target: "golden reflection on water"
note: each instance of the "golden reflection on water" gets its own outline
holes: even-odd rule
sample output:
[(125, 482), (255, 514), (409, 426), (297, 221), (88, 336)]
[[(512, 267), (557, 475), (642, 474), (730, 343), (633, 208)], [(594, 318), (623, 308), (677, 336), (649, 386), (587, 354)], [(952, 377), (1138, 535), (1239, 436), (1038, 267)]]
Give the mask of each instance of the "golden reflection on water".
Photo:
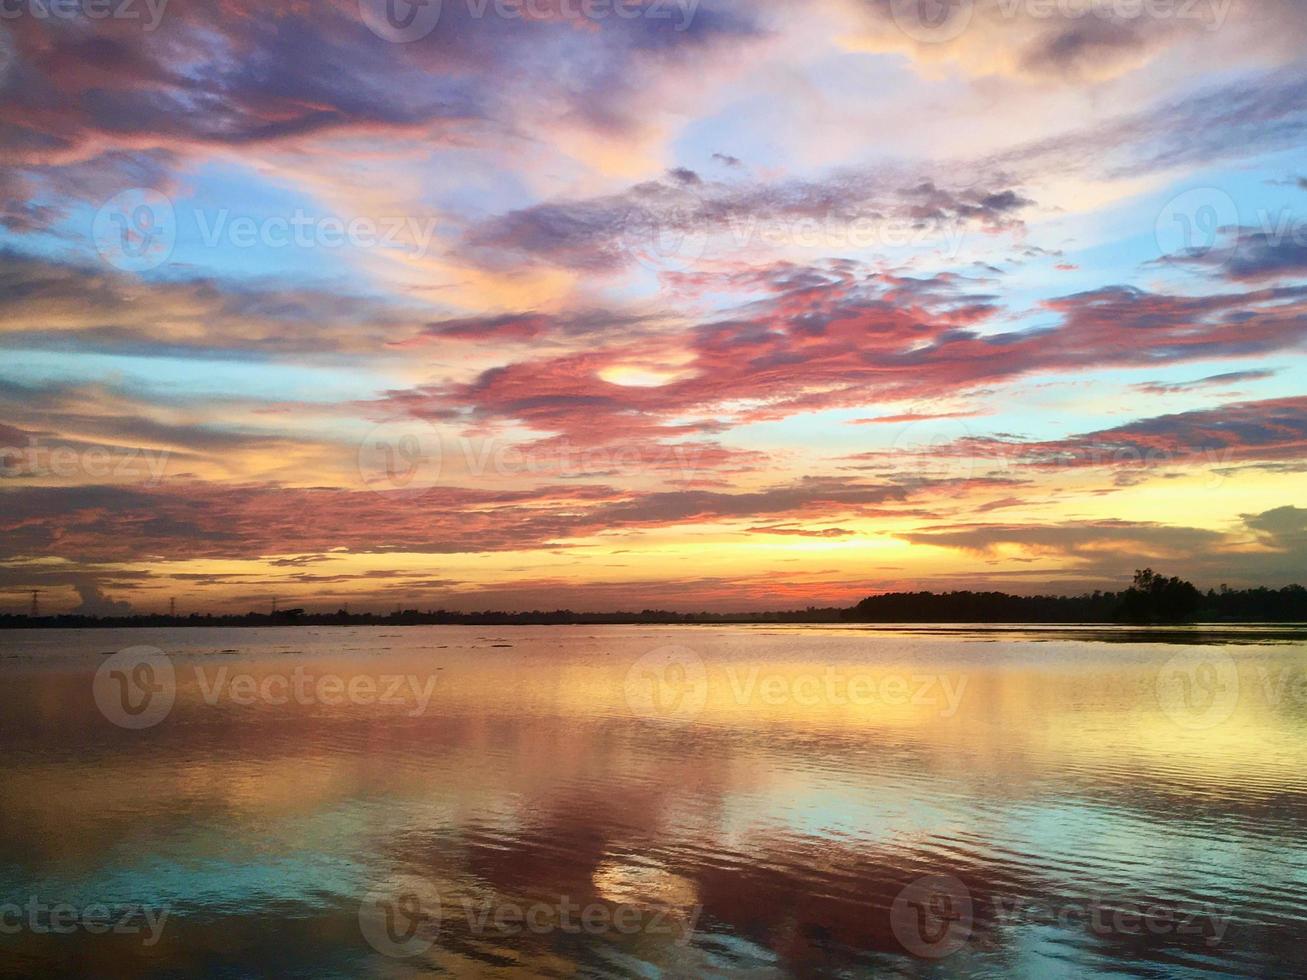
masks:
[[(176, 665), (176, 702), (163, 722), (139, 732), (116, 727), (96, 708), (89, 681), (109, 647), (141, 640), (81, 634), (0, 660), (6, 768), (0, 799), (5, 826), (0, 896), (48, 896), (48, 901), (155, 902), (172, 910), (163, 938), (152, 948), (116, 935), (4, 933), (0, 945), (22, 969), (67, 967), (93, 955), (102, 975), (267, 968), (317, 975), (404, 975), (430, 966), (503, 975), (754, 972), (779, 975), (855, 969), (908, 970), (917, 962), (891, 915), (896, 896), (924, 874), (960, 880), (975, 908), (967, 943), (940, 963), (957, 976), (1070, 965), (1080, 972), (1258, 975), (1281, 965), (1280, 939), (1307, 935), (1296, 895), (1307, 881), (1304, 708), (1293, 681), (1307, 644), (1193, 647), (1226, 672), (1177, 688), (1176, 646), (1069, 639), (832, 631), (620, 628), (473, 631), (424, 627), (381, 638), (366, 630), (177, 632), (154, 637)], [(1192, 911), (1222, 901), (1242, 924), (1213, 948), (1205, 936), (1109, 934), (1012, 922), (990, 914), (1001, 899), (1039, 905), (1140, 898)], [(440, 894), (439, 934), (412, 959), (385, 955), (360, 937), (359, 906), (396, 875), (417, 877)], [(636, 932), (492, 929), (468, 910), (569, 901), (631, 911)], [(295, 670), (308, 677), (307, 698), (264, 696), (290, 689)], [(694, 935), (652, 929), (655, 909)], [(392, 703), (377, 703), (392, 678), (402, 679)]]

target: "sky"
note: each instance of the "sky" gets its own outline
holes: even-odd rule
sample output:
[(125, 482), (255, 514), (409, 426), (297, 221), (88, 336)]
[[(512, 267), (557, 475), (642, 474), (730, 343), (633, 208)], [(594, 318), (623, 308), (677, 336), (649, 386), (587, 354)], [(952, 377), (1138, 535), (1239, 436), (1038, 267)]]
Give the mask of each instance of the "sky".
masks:
[(0, 609), (89, 612), (340, 608), (761, 610), (847, 604), (881, 590), (981, 588), (1033, 593), (1121, 588), (1145, 564), (1207, 587), (1286, 584), (1307, 578), (1307, 14), (1298, 0), (529, 0), (4, 0), (0, 31)]

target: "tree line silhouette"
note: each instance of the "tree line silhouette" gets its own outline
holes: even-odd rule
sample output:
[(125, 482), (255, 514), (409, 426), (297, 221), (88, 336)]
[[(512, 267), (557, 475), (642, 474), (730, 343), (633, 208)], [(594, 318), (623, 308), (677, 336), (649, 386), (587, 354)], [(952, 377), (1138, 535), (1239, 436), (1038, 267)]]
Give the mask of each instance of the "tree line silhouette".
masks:
[(1073, 596), (1042, 595), (1022, 596), (999, 592), (889, 593), (866, 597), (851, 610), (848, 619), (863, 622), (1034, 622), (1077, 623), (1292, 622), (1307, 622), (1307, 588), (1295, 584), (1278, 589), (1258, 588), (1234, 590), (1225, 585), (1204, 594), (1191, 583), (1176, 577), (1166, 577), (1147, 568), (1136, 571), (1131, 587), (1120, 592), (1098, 592)]
[(1145, 569), (1136, 571), (1131, 587), (1120, 592), (1099, 591), (1073, 596), (1047, 595), (1024, 596), (995, 591), (899, 592), (870, 595), (851, 608), (820, 607), (774, 612), (740, 613), (687, 613), (650, 609), (637, 612), (590, 613), (560, 610), (458, 612), (447, 610), (397, 610), (391, 613), (310, 612), (298, 607), (269, 613), (166, 615), (162, 614), (98, 617), (70, 613), (35, 617), (13, 614), (0, 614), (0, 628), (63, 627), (240, 626), (581, 625), (713, 623), (1004, 623), (1169, 624), (1191, 622), (1307, 622), (1307, 588), (1297, 584), (1275, 589), (1265, 587), (1200, 591), (1192, 583)]

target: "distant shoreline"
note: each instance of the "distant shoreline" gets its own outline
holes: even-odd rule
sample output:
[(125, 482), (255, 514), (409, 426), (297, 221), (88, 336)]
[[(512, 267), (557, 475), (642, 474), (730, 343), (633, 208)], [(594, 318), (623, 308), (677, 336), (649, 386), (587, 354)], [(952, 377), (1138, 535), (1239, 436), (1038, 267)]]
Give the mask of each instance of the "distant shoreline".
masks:
[(1014, 632), (1034, 628), (1051, 633), (1061, 632), (1070, 633), (1097, 630), (1130, 631), (1191, 633), (1247, 628), (1283, 629), (1289, 631), (1307, 630), (1307, 621), (1201, 621), (1180, 623), (960, 621), (946, 622), (921, 621), (877, 622), (853, 621), (816, 621), (745, 619), (658, 621), (633, 620), (556, 622), (405, 623), (386, 622), (341, 624), (305, 622), (289, 623), (230, 623), (186, 620), (173, 623), (142, 622), (133, 620), (103, 620), (81, 625), (41, 622), (26, 625), (20, 616), (19, 622), (0, 625), (0, 630), (43, 629), (131, 629), (216, 628), (220, 629), (323, 628), (413, 628), (431, 626), (453, 626), (461, 628), (559, 626), (812, 626), (868, 627), (887, 632), (904, 632), (927, 628), (940, 633), (967, 633), (983, 630), (995, 632)]
[[(185, 627), (386, 626), (460, 625), (484, 627), (524, 626), (820, 624), (924, 626), (929, 625), (1156, 626), (1307, 625), (1307, 590), (1302, 586), (1200, 592), (1187, 583), (1157, 577), (1153, 594), (1135, 587), (1119, 593), (1098, 591), (1078, 596), (1020, 596), (997, 592), (887, 593), (870, 596), (853, 607), (810, 607), (800, 610), (739, 613), (682, 613), (665, 610), (601, 613), (558, 610), (459, 612), (447, 610), (397, 610), (391, 613), (310, 612), (299, 607), (266, 613), (165, 615), (149, 614), (98, 617), (80, 614), (61, 614), (45, 616), (0, 615), (0, 629), (181, 628)], [(1153, 598), (1179, 586), (1186, 604), (1180, 609)]]

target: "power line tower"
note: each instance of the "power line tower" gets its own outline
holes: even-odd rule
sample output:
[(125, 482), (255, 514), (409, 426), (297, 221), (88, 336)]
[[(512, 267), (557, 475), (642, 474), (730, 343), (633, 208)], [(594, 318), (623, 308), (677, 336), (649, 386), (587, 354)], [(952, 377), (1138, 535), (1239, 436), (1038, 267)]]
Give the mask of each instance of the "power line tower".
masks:
[(39, 598), (40, 590), (32, 590), (32, 597), (30, 615), (31, 618), (38, 618), (40, 614), (39, 605)]
[(170, 597), (169, 610), (169, 617), (176, 617), (176, 610), (175, 597)]

